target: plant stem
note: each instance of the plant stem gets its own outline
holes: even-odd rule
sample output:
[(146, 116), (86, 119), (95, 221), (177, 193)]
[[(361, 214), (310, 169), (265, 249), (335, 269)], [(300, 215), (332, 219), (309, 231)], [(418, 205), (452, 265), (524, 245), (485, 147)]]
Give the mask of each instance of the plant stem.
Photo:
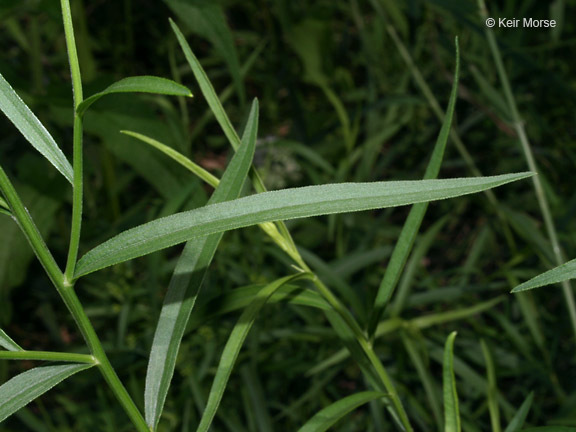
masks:
[(90, 355), (70, 353), (58, 352), (32, 351), (0, 351), (0, 359), (7, 360), (29, 360), (48, 361), (67, 362), (91, 364), (95, 365), (97, 361), (94, 356)]
[(83, 130), (81, 117), (76, 113), (76, 109), (83, 100), (82, 82), (74, 34), (73, 25), (69, 0), (61, 0), (61, 5), (64, 28), (71, 73), (73, 90), (74, 104), (73, 160), (74, 179), (73, 184), (73, 206), (70, 242), (65, 274), (67, 282), (72, 280), (77, 258), (80, 238), (82, 217), (83, 185), (83, 179), (82, 136)]
[[(538, 172), (538, 170), (530, 143), (526, 133), (524, 123), (520, 115), (502, 59), (500, 51), (494, 35), (491, 29), (486, 28), (485, 32), (496, 66), (497, 70), (512, 119), (513, 126), (518, 136), (529, 169), (534, 172)], [(557, 265), (561, 265), (566, 261), (559, 242), (554, 222), (541, 180), (539, 176), (533, 176), (532, 179), (537, 199), (544, 221), (548, 237), (552, 246), (554, 257)], [(561, 283), (574, 334), (576, 337), (576, 304), (572, 287), (569, 281), (565, 281)], [(483, 19), (488, 18), (488, 13), (485, 5), (484, 0), (478, 0), (481, 14)]]

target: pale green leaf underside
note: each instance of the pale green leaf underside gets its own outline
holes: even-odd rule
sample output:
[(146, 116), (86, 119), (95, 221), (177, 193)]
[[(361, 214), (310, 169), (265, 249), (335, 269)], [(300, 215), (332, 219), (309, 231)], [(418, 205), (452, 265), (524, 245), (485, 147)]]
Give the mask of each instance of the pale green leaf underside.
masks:
[(491, 177), (463, 178), (458, 179), (332, 184), (289, 189), (262, 193), (181, 213), (158, 219), (126, 231), (96, 247), (87, 253), (78, 263), (75, 274), (76, 278), (106, 267), (157, 251), (170, 246), (198, 237), (266, 222), (330, 214), (398, 206), (449, 198), (482, 191), (531, 176), (533, 173), (518, 173)]
[[(162, 308), (161, 314), (157, 325), (151, 350), (146, 377), (145, 394), (145, 418), (151, 430), (155, 430), (161, 415), (173, 374), (180, 345), (190, 315), (203, 282), (204, 276), (209, 267), (222, 236), (222, 232), (199, 238), (187, 243), (174, 271)], [(258, 101), (254, 100), (252, 108), (242, 140), (242, 144), (230, 162), (216, 190), (210, 199), (209, 204), (221, 202), (237, 198), (240, 194), (251, 165), (255, 149), (258, 126)]]
[(304, 425), (297, 432), (323, 432), (327, 430), (349, 413), (360, 406), (378, 398), (386, 397), (386, 394), (380, 392), (366, 391), (346, 397), (338, 401), (323, 409), (315, 415)]
[(445, 346), (443, 366), (443, 396), (444, 400), (445, 432), (460, 432), (461, 428), (460, 423), (459, 405), (455, 379), (454, 370), (454, 357), (453, 353), (454, 345), (454, 341), (456, 336), (456, 332), (452, 332), (447, 339)]
[(0, 422), (20, 409), (67, 378), (76, 373), (89, 368), (94, 365), (78, 364), (69, 364), (65, 365), (43, 366), (29, 370), (16, 376), (0, 386)]
[(0, 109), (30, 143), (37, 150), (71, 183), (73, 182), (73, 170), (71, 165), (50, 134), (1, 74), (0, 75)]
[(576, 278), (576, 259), (575, 259), (568, 262), (535, 277), (515, 287), (511, 292), (515, 293), (532, 289), (565, 281)]
[(0, 346), (10, 351), (22, 351), (23, 349), (16, 343), (1, 329), (0, 330)]
[(192, 97), (192, 94), (188, 88), (171, 80), (164, 78), (152, 76), (137, 76), (125, 78), (111, 85), (103, 91), (95, 94), (83, 101), (77, 108), (77, 113), (82, 116), (90, 106), (102, 97), (106, 95), (118, 93), (147, 93), (179, 96)]

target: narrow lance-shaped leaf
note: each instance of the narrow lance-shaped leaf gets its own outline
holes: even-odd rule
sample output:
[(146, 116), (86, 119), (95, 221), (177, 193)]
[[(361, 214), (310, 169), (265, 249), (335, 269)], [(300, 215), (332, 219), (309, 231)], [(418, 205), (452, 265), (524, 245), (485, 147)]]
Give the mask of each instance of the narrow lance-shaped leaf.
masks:
[(133, 92), (192, 97), (191, 91), (186, 87), (171, 80), (164, 78), (152, 76), (137, 76), (125, 78), (111, 85), (101, 92), (95, 94), (86, 99), (78, 106), (76, 111), (79, 115), (83, 115), (90, 106), (102, 97), (110, 94), (123, 93), (135, 93)]
[(561, 282), (576, 278), (576, 259), (575, 259), (543, 273), (515, 287), (511, 292), (515, 293)]
[[(428, 207), (428, 203), (420, 203), (413, 206), (404, 225), (379, 288), (375, 300), (374, 307), (369, 324), (369, 334), (373, 334), (381, 317), (385, 307), (389, 301), (397, 285), (400, 276), (412, 249), (418, 232)], [(423, 179), (433, 179), (438, 177), (444, 153), (450, 132), (457, 96), (460, 63), (458, 40), (456, 37), (456, 65), (454, 75), (454, 79), (447, 110), (435, 147)]]
[[(150, 428), (155, 430), (161, 415), (173, 374), (180, 343), (200, 289), (223, 233), (218, 233), (202, 237), (187, 244), (177, 264), (166, 295), (154, 337), (146, 376), (145, 397), (145, 419)], [(255, 99), (243, 138), (243, 143), (231, 161), (209, 203), (216, 203), (238, 197), (250, 168), (255, 149), (258, 125), (258, 103)]]
[(532, 391), (525, 400), (508, 425), (505, 430), (505, 432), (516, 432), (520, 431), (523, 426), (532, 404), (534, 396), (534, 394)]
[(18, 375), (0, 386), (0, 422), (20, 409), (67, 378), (76, 373), (89, 368), (94, 365), (80, 364), (71, 364), (67, 365), (43, 366), (32, 369)]
[(444, 402), (445, 432), (460, 432), (461, 428), (460, 423), (459, 405), (454, 372), (454, 356), (453, 352), (454, 346), (454, 341), (456, 336), (456, 332), (452, 332), (449, 336), (446, 342), (444, 353), (443, 370), (443, 394)]
[(221, 400), (234, 365), (244, 341), (254, 322), (259, 312), (273, 293), (285, 284), (289, 283), (302, 278), (309, 278), (311, 274), (305, 273), (289, 276), (279, 279), (263, 288), (257, 295), (249, 306), (245, 309), (231, 333), (223, 351), (212, 386), (205, 410), (200, 421), (197, 432), (204, 432), (208, 431), (212, 422)]
[(306, 422), (297, 432), (324, 432), (330, 428), (350, 412), (359, 407), (373, 400), (386, 397), (386, 393), (367, 391), (348, 396), (338, 401), (323, 409)]
[(10, 351), (23, 351), (23, 349), (16, 343), (1, 329), (0, 330), (0, 346)]
[(69, 162), (51, 135), (9, 84), (0, 73), (0, 109), (16, 127), (29, 142), (37, 150), (71, 183), (73, 182), (73, 169)]
[(304, 187), (261, 193), (227, 202), (205, 206), (201, 208), (164, 217), (124, 232), (89, 251), (77, 264), (75, 278), (109, 266), (151, 253), (176, 244), (198, 237), (266, 222), (330, 214), (399, 206), (454, 197), (481, 191), (534, 175), (529, 172), (488, 177), (435, 180), (381, 182), (365, 183), (346, 183)]

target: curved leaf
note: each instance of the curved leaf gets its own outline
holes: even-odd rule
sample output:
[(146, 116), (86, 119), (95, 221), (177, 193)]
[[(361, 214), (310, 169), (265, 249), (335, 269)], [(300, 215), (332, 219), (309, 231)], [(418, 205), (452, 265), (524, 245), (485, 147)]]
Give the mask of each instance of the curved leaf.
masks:
[(67, 365), (43, 366), (32, 369), (20, 374), (3, 384), (0, 388), (0, 421), (1, 422), (20, 409), (67, 378), (76, 373), (94, 366), (89, 364), (69, 364)]
[[(147, 370), (145, 392), (145, 419), (150, 428), (155, 430), (161, 415), (175, 367), (177, 355), (186, 326), (205, 276), (223, 234), (217, 233), (187, 243), (174, 271), (164, 302), (154, 337)], [(258, 103), (255, 99), (243, 138), (243, 143), (231, 161), (209, 203), (216, 203), (239, 197), (250, 168), (255, 149), (258, 125)]]
[(136, 92), (192, 97), (192, 94), (188, 88), (171, 80), (164, 78), (152, 76), (136, 76), (122, 79), (107, 88), (101, 92), (95, 94), (86, 99), (78, 106), (76, 110), (79, 115), (83, 115), (90, 106), (102, 97), (106, 95), (118, 93), (131, 93)]
[(445, 432), (460, 432), (461, 428), (460, 423), (459, 405), (455, 379), (454, 370), (454, 357), (453, 353), (454, 341), (456, 336), (456, 332), (452, 332), (449, 336), (446, 342), (444, 354), (443, 371), (443, 390), (444, 404), (445, 426)]
[(512, 290), (511, 293), (515, 293), (532, 289), (548, 285), (562, 282), (576, 278), (576, 259), (575, 259), (568, 262), (535, 277), (519, 285)]
[(0, 75), (0, 109), (30, 143), (37, 150), (71, 183), (73, 183), (73, 170), (71, 165), (50, 134), (1, 74)]
[(286, 277), (277, 280), (268, 285), (261, 290), (251, 303), (244, 311), (232, 331), (222, 353), (206, 406), (198, 427), (196, 432), (204, 432), (208, 431), (215, 415), (223, 395), (226, 386), (234, 365), (244, 341), (254, 322), (259, 312), (273, 293), (285, 284), (292, 282), (298, 279), (311, 277), (306, 272)]
[(16, 343), (1, 329), (0, 330), (0, 346), (10, 351), (23, 351), (23, 349)]
[(326, 431), (346, 415), (355, 409), (364, 404), (376, 399), (381, 398), (386, 396), (386, 393), (367, 391), (348, 396), (338, 401), (323, 409), (315, 415), (300, 428), (297, 432), (322, 432)]
[(519, 173), (490, 177), (466, 178), (457, 179), (333, 184), (312, 186), (260, 193), (250, 196), (164, 217), (123, 232), (93, 249), (81, 258), (76, 268), (75, 278), (79, 277), (103, 268), (163, 249), (170, 246), (198, 237), (266, 222), (330, 214), (398, 206), (449, 198), (477, 192), (531, 176), (533, 173)]

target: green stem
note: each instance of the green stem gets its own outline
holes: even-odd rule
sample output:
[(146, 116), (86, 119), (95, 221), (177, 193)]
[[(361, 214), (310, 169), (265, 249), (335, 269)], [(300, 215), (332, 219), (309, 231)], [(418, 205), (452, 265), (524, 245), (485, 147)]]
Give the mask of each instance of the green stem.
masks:
[(16, 221), (19, 225), (32, 248), (54, 285), (60, 284), (63, 279), (63, 275), (53, 256), (44, 241), (39, 231), (31, 217), (2, 167), (0, 165), (0, 188), (4, 195), (12, 213)]
[(90, 355), (70, 353), (37, 351), (0, 351), (0, 359), (7, 360), (31, 360), (44, 361), (67, 362), (92, 364), (96, 364), (97, 362), (94, 356)]
[[(486, 28), (485, 32), (496, 66), (513, 122), (513, 126), (518, 136), (529, 169), (534, 172), (538, 172), (538, 168), (535, 160), (529, 140), (526, 133), (524, 123), (520, 115), (502, 59), (499, 48), (492, 30)], [(566, 261), (559, 242), (555, 226), (541, 180), (539, 176), (533, 176), (532, 179), (538, 203), (541, 211), (548, 236), (551, 243), (556, 263), (556, 265), (561, 265)], [(576, 337), (576, 303), (571, 285), (569, 281), (565, 281), (561, 283), (574, 334)], [(484, 0), (478, 0), (481, 13), (484, 20), (489, 16), (485, 5)]]

